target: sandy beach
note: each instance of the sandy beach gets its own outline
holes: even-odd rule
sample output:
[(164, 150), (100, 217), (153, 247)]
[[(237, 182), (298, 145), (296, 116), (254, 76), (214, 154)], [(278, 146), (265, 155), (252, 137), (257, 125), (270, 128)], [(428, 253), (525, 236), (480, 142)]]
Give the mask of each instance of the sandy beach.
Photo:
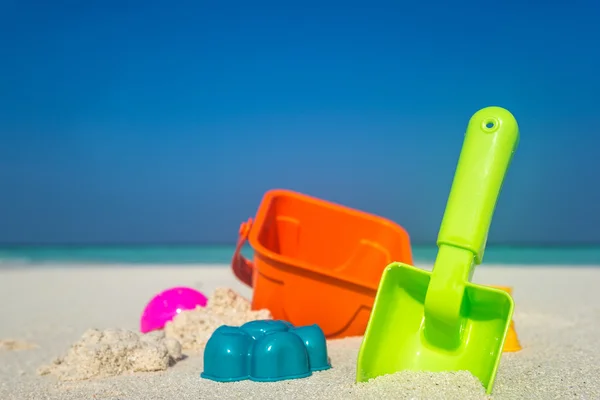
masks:
[[(0, 399), (248, 399), (437, 399), (473, 399), (486, 398), (481, 388), (467, 376), (456, 375), (451, 381), (437, 376), (424, 377), (420, 382), (389, 379), (362, 385), (354, 384), (356, 355), (362, 338), (351, 338), (329, 342), (328, 348), (333, 368), (304, 379), (267, 383), (242, 382), (221, 384), (201, 379), (202, 354), (191, 354), (165, 371), (130, 374), (100, 379), (64, 382), (53, 376), (40, 376), (36, 370), (61, 355), (90, 328), (106, 329), (111, 328), (138, 329), (140, 315), (145, 305), (154, 294), (169, 287), (190, 285), (208, 294), (218, 287), (230, 287), (250, 299), (251, 291), (235, 280), (229, 269), (217, 266), (180, 267), (162, 266), (81, 266), (57, 266), (1, 268), (0, 274), (0, 339), (6, 346), (0, 346)], [(523, 351), (503, 355), (492, 399), (600, 399), (600, 289), (600, 267), (518, 267), (484, 266), (476, 270), (475, 281), (479, 283), (513, 286), (516, 305), (514, 320)]]

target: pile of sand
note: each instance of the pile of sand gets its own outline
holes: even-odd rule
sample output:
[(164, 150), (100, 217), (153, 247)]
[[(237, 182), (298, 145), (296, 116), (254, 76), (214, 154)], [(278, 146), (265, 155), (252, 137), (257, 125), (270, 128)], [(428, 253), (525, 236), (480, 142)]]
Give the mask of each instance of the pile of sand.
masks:
[(51, 365), (40, 368), (38, 372), (42, 375), (52, 374), (63, 380), (70, 381), (121, 375), (126, 373), (160, 371), (165, 370), (182, 358), (182, 348), (188, 350), (202, 350), (215, 329), (222, 325), (231, 325), (238, 326), (255, 319), (272, 319), (269, 310), (252, 311), (250, 302), (231, 289), (219, 288), (210, 297), (206, 307), (182, 312), (166, 325), (164, 331), (156, 331), (144, 334), (122, 329), (100, 330), (92, 329), (87, 331), (78, 342), (72, 345), (65, 357), (57, 358)]
[(201, 351), (212, 334), (219, 326), (224, 325), (239, 326), (249, 321), (267, 319), (272, 319), (271, 313), (266, 309), (255, 311), (251, 310), (251, 303), (232, 289), (224, 288), (217, 288), (209, 298), (206, 307), (199, 307), (193, 310), (183, 311), (165, 326), (166, 338), (177, 339), (184, 350)]
[(158, 371), (165, 370), (182, 358), (181, 345), (175, 340), (166, 338), (164, 332), (160, 331), (153, 332), (144, 335), (136, 332), (118, 329), (100, 331), (95, 329), (90, 329), (84, 333), (80, 340), (71, 346), (65, 357), (58, 358), (50, 365), (41, 368), (37, 371), (42, 375), (52, 374), (65, 381), (82, 380), (98, 377), (106, 377), (128, 373)]
[(353, 394), (353, 398), (366, 399), (386, 399), (390, 398), (439, 400), (450, 398), (459, 398), (463, 400), (487, 399), (485, 389), (479, 380), (468, 371), (446, 372), (437, 373), (417, 371), (404, 371), (393, 374), (381, 376), (364, 383), (358, 383)]

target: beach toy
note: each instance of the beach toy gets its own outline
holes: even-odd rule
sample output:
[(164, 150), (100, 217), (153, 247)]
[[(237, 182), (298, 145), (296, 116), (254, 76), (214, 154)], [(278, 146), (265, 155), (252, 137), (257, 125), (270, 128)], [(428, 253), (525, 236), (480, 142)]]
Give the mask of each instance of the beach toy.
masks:
[(253, 381), (266, 382), (304, 378), (312, 375), (312, 371), (319, 371), (331, 368), (327, 352), (326, 341), (323, 331), (316, 325), (295, 327), (287, 321), (273, 320), (259, 320), (249, 322), (239, 327), (223, 325), (215, 330), (206, 345), (204, 352), (204, 371), (200, 374), (203, 378), (220, 382), (230, 382), (248, 379)]
[[(517, 352), (523, 349), (522, 348), (516, 332), (515, 325), (513, 319), (511, 321), (508, 333), (507, 333), (503, 348), (503, 352)], [(512, 288), (503, 286), (491, 286), (493, 287), (506, 292), (512, 296)]]
[(378, 376), (404, 370), (420, 370), (433, 372), (467, 370), (481, 381), (487, 392), (491, 393), (506, 336), (510, 326), (514, 305), (512, 297), (505, 291), (470, 282), (475, 266), (481, 263), (496, 202), (519, 138), (518, 125), (511, 113), (500, 107), (489, 107), (476, 112), (469, 122), (437, 242), (439, 248), (432, 273), (403, 263), (393, 263), (385, 268), (359, 354), (357, 365), (357, 380), (362, 382)]
[(182, 311), (196, 309), (198, 306), (203, 307), (207, 305), (207, 298), (200, 292), (194, 289), (185, 287), (176, 287), (163, 291), (152, 298), (143, 311), (140, 322), (140, 332), (145, 333), (155, 330), (163, 329), (166, 323), (171, 320)]
[[(253, 288), (252, 309), (269, 309), (275, 319), (284, 319), (297, 326), (318, 324), (328, 338), (339, 338), (364, 334), (381, 275), (386, 265), (393, 261), (412, 262), (409, 236), (402, 227), (384, 218), (288, 190), (273, 190), (265, 193), (255, 219), (241, 225), (237, 247), (232, 260), (233, 271), (240, 280)], [(241, 255), (241, 250), (247, 239), (254, 250), (254, 260), (250, 261)]]

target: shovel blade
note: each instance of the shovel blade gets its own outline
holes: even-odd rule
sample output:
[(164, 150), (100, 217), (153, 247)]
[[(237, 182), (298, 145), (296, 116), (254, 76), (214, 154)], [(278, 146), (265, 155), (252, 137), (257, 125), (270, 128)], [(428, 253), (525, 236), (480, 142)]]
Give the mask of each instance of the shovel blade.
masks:
[[(404, 370), (437, 372), (467, 370), (480, 380), (488, 393), (491, 393), (502, 352), (503, 344), (511, 322), (514, 304), (510, 295), (504, 291), (471, 283), (466, 284), (461, 313), (460, 339), (457, 347), (440, 347), (431, 343), (425, 331), (425, 301), (431, 273), (403, 263), (393, 263), (385, 267), (370, 318), (359, 353), (357, 365), (357, 381), (364, 382), (375, 377)], [(452, 332), (447, 332), (448, 336), (456, 335), (455, 327), (447, 327)]]

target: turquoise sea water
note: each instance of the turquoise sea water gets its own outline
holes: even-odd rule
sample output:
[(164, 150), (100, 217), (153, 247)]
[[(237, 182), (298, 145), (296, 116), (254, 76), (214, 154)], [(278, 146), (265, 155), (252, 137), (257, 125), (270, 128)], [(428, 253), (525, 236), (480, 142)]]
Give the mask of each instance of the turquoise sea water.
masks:
[[(17, 265), (30, 266), (59, 263), (67, 265), (79, 263), (124, 264), (177, 264), (181, 265), (198, 264), (229, 264), (234, 250), (234, 245), (203, 246), (70, 246), (60, 247), (38, 246), (0, 247), (0, 267)], [(484, 264), (579, 265), (600, 265), (600, 247), (511, 247), (489, 246), (486, 250)], [(413, 246), (414, 263), (431, 263), (434, 259), (437, 248), (433, 246)], [(248, 247), (242, 252), (251, 258), (252, 249)]]

